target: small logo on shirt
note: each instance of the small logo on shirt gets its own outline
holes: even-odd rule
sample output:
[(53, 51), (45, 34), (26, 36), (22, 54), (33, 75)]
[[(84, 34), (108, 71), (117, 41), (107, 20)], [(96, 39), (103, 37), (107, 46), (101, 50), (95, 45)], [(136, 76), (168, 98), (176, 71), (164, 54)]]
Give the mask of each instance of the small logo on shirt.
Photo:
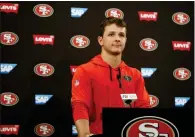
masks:
[(129, 76), (124, 76), (124, 79), (128, 81), (131, 81), (132, 78)]
[(75, 81), (74, 85), (77, 86), (79, 85), (79, 80), (75, 80)]

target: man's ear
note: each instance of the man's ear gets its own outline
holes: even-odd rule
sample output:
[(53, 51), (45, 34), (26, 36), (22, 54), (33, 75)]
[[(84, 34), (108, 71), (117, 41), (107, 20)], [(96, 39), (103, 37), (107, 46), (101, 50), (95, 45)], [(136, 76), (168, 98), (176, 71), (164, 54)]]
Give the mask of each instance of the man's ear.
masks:
[(101, 45), (102, 47), (103, 43), (103, 37), (102, 36), (98, 36), (97, 40), (98, 40), (99, 45)]

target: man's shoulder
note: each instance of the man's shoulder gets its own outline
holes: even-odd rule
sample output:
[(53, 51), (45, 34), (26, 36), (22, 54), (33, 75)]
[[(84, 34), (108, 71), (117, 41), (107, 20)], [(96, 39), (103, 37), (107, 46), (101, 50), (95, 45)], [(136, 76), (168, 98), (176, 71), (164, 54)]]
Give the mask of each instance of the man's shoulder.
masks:
[(140, 73), (140, 69), (139, 71), (137, 68), (130, 66), (126, 65), (125, 68), (127, 71), (130, 71), (134, 73)]
[(140, 70), (137, 69), (137, 68), (130, 66), (126, 65), (125, 67), (125, 71), (126, 71), (131, 75), (134, 77), (140, 77), (141, 73)]
[(94, 68), (92, 63), (90, 61), (86, 63), (84, 63), (82, 64), (77, 67), (77, 69), (84, 70), (82, 71), (88, 72)]

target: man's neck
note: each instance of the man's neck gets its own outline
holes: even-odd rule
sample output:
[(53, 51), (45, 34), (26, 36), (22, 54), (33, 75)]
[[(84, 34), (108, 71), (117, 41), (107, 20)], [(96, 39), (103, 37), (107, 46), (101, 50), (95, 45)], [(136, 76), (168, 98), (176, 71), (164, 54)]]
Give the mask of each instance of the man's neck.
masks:
[(116, 68), (120, 65), (121, 61), (121, 54), (117, 55), (112, 55), (105, 52), (101, 52), (101, 56), (104, 61), (109, 64), (112, 68)]

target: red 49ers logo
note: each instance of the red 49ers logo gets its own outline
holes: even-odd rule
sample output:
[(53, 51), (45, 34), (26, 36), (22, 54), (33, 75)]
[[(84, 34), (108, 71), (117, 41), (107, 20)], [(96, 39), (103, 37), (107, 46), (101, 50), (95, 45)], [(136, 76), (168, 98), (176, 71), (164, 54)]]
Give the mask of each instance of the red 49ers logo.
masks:
[(35, 74), (36, 74), (43, 77), (51, 76), (54, 72), (54, 67), (51, 65), (47, 63), (41, 63), (37, 64), (34, 68), (34, 70)]
[(150, 100), (150, 104), (151, 108), (152, 108), (156, 107), (159, 103), (159, 99), (155, 96), (153, 95), (149, 95)]
[(50, 5), (46, 4), (39, 4), (37, 5), (33, 8), (34, 13), (38, 16), (41, 17), (50, 17), (54, 12), (54, 10)]
[(140, 44), (139, 44), (142, 49), (146, 51), (153, 51), (157, 49), (158, 45), (158, 44), (154, 39), (148, 38), (144, 38), (146, 39), (142, 39), (140, 42)]
[(5, 106), (12, 106), (17, 104), (19, 100), (18, 96), (16, 94), (9, 92), (5, 92), (1, 94), (0, 95), (0, 104), (4, 105)]
[(39, 136), (43, 137), (47, 137), (51, 136), (54, 132), (55, 131), (54, 127), (50, 124), (46, 123), (42, 123), (37, 125), (36, 125), (34, 129), (34, 132)]
[(190, 19), (190, 18), (186, 13), (180, 12), (176, 12), (178, 13), (173, 14), (172, 19), (176, 24), (180, 25), (184, 25), (189, 23)]
[(2, 32), (0, 36), (1, 43), (5, 45), (13, 45), (17, 43), (19, 39), (19, 37), (17, 36), (18, 35), (12, 32)]
[(175, 125), (167, 120), (160, 117), (150, 116), (142, 116), (144, 117), (139, 117), (132, 120), (126, 124), (123, 128), (121, 133), (121, 137), (179, 137), (179, 132)]
[(124, 13), (119, 9), (115, 8), (111, 8), (111, 9), (106, 10), (105, 15), (108, 19), (108, 17), (113, 17), (123, 19), (124, 17)]
[(173, 74), (176, 79), (180, 80), (184, 81), (182, 80), (187, 80), (191, 77), (191, 73), (188, 69), (184, 68), (178, 68), (174, 70)]
[(74, 36), (70, 39), (70, 41), (71, 45), (77, 48), (86, 48), (88, 45), (89, 47), (90, 41), (86, 36), (80, 35), (76, 35)]

